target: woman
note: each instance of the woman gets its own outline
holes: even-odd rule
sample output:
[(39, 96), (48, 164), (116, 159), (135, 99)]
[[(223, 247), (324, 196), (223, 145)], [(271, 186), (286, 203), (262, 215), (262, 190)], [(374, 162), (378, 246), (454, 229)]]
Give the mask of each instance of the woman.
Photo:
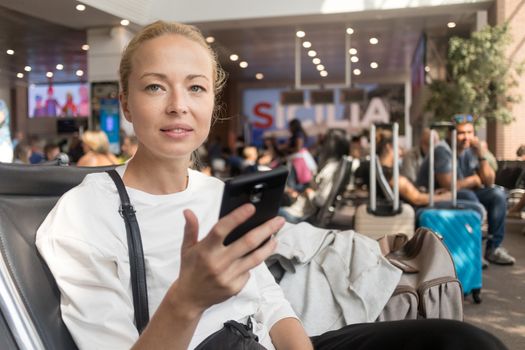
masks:
[(107, 135), (103, 131), (98, 130), (94, 131), (86, 131), (82, 136), (82, 143), (84, 154), (77, 162), (77, 166), (102, 166), (118, 164), (119, 162), (115, 155), (112, 154), (109, 150), (109, 141)]
[[(379, 158), (380, 164), (382, 165), (384, 173), (388, 180), (391, 187), (393, 188), (392, 170), (394, 163), (393, 140), (392, 131), (382, 129), (377, 131), (376, 136), (376, 152)], [(414, 206), (425, 206), (429, 204), (429, 194), (419, 191), (408, 178), (401, 175), (399, 177), (399, 194), (402, 199)], [(451, 193), (447, 191), (445, 192), (437, 192), (434, 196), (435, 201), (446, 201), (451, 200)]]
[[(277, 243), (272, 239), (256, 249), (264, 241), (283, 226), (284, 219), (276, 218), (264, 223), (230, 245), (224, 247), (223, 242), (229, 232), (253, 214), (253, 205), (244, 205), (217, 221), (223, 184), (220, 180), (206, 176), (189, 168), (192, 154), (207, 138), (212, 120), (214, 101), (224, 82), (224, 74), (202, 35), (194, 27), (160, 21), (146, 27), (133, 38), (124, 52), (120, 66), (121, 93), (120, 98), (125, 118), (133, 124), (139, 144), (136, 154), (128, 163), (117, 168), (126, 186), (141, 229), (147, 275), (149, 307), (153, 315), (140, 337), (134, 325), (127, 244), (124, 223), (118, 212), (120, 201), (114, 184), (106, 173), (88, 175), (83, 182), (62, 197), (38, 230), (36, 244), (54, 276), (61, 291), (61, 310), (64, 321), (79, 348), (136, 349), (182, 349), (193, 348), (229, 320), (246, 321), (250, 316), (254, 321), (254, 331), (259, 337), (260, 343), (269, 349), (312, 349), (310, 340), (263, 262), (272, 252)], [(445, 335), (455, 331), (450, 326)]]
[(129, 43), (120, 64), (121, 92), (120, 98), (125, 118), (133, 124), (139, 144), (136, 154), (127, 164), (118, 168), (135, 207), (141, 231), (148, 274), (149, 309), (153, 311), (149, 325), (139, 337), (133, 322), (133, 306), (129, 286), (129, 270), (124, 222), (118, 213), (119, 199), (113, 183), (106, 173), (89, 175), (82, 184), (65, 195), (40, 228), (37, 239), (39, 249), (57, 280), (62, 294), (62, 315), (79, 348), (110, 348), (179, 349), (192, 348), (231, 319), (246, 321), (247, 317), (254, 315), (254, 330), (265, 347), (308, 349), (310, 341), (268, 270), (261, 263), (272, 253), (276, 243), (272, 240), (256, 251), (249, 253), (284, 224), (282, 217), (269, 221), (226, 248), (222, 243), (229, 231), (253, 214), (253, 205), (243, 206), (217, 222), (223, 183), (189, 169), (191, 155), (207, 138), (212, 120), (214, 101), (224, 82), (224, 72), (218, 67), (216, 58), (198, 31), (190, 26), (158, 22), (147, 27)]

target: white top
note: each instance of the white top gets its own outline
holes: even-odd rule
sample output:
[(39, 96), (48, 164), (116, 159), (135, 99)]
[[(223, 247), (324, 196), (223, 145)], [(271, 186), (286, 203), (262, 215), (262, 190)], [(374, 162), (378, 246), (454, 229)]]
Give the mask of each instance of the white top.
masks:
[[(80, 349), (129, 349), (139, 336), (135, 327), (125, 224), (118, 212), (120, 201), (116, 187), (107, 173), (94, 173), (86, 176), (81, 184), (64, 194), (39, 228), (36, 238), (37, 247), (53, 274), (61, 291), (61, 304), (62, 318)], [(219, 180), (188, 169), (189, 178), (187, 189), (181, 192), (165, 195), (154, 195), (127, 187), (131, 202), (134, 206), (142, 236), (147, 276), (150, 318), (153, 315), (171, 284), (177, 279), (180, 267), (180, 248), (182, 243), (184, 226), (183, 209), (191, 209), (199, 219), (199, 239), (205, 236), (217, 221), (224, 184)], [(248, 316), (253, 315), (254, 329), (262, 345), (269, 349), (274, 349), (268, 333), (275, 322), (286, 317), (297, 317), (264, 263), (251, 270), (251, 277), (239, 294), (209, 308), (201, 317), (189, 347), (194, 348), (209, 335), (220, 329), (227, 320), (246, 322)], [(126, 168), (122, 166), (116, 170), (122, 175)]]

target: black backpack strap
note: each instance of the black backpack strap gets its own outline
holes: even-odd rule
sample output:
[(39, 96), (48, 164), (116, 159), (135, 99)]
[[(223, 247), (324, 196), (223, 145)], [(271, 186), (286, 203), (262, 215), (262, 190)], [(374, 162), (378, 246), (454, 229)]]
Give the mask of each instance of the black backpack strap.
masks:
[(133, 206), (131, 204), (122, 179), (116, 170), (108, 170), (107, 172), (114, 182), (118, 190), (121, 202), (119, 213), (124, 219), (126, 228), (129, 258), (133, 300), (136, 327), (141, 334), (149, 320), (149, 316), (147, 287), (144, 257), (140, 231)]

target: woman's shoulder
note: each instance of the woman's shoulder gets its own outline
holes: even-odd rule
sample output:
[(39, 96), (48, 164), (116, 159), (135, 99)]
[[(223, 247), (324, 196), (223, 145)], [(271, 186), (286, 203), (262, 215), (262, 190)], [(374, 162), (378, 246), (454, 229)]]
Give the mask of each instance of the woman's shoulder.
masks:
[(223, 181), (213, 176), (210, 176), (199, 171), (192, 169), (188, 169), (188, 174), (193, 185), (200, 187), (218, 188), (222, 189), (224, 185)]

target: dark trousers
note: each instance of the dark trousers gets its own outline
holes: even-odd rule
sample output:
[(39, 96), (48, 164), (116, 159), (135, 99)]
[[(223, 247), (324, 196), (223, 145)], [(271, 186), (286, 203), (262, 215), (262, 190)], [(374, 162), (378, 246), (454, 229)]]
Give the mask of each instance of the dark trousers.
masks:
[(325, 333), (311, 338), (314, 348), (318, 350), (379, 350), (383, 349), (394, 350), (432, 350), (436, 349), (451, 350), (486, 350), (507, 349), (500, 340), (486, 331), (464, 322), (438, 319), (430, 320), (411, 320), (357, 324), (344, 327), (338, 330)]

